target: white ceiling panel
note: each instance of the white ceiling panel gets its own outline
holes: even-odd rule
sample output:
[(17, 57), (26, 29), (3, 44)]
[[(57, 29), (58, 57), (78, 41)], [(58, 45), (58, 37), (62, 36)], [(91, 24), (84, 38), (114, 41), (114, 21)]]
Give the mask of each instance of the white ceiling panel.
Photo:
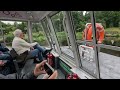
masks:
[(22, 20), (26, 21), (29, 20), (34, 21), (38, 21), (42, 19), (44, 17), (46, 17), (44, 16), (48, 14), (52, 11), (0, 11), (0, 19), (3, 20), (19, 20), (17, 21)]

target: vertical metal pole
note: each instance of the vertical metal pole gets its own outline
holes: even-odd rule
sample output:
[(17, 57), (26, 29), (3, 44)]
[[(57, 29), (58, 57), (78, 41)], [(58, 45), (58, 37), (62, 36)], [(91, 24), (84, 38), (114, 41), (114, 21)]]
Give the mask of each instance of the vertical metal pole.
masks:
[(47, 35), (48, 31), (47, 33), (43, 26), (43, 24), (40, 20), (40, 22), (42, 29), (44, 32), (47, 39), (47, 41), (50, 47), (52, 47), (52, 46)]
[(56, 51), (56, 48), (57, 50), (55, 43), (56, 45), (55, 40), (54, 38), (56, 37), (52, 37), (51, 29), (50, 28), (48, 24), (47, 25), (47, 26), (50, 38), (55, 51)]
[(28, 30), (27, 28), (28, 34), (28, 39), (31, 44), (33, 42), (32, 33), (32, 25), (31, 21), (28, 21)]
[(95, 56), (96, 70), (97, 77), (99, 80), (100, 76), (100, 73), (99, 62), (98, 49), (97, 45), (96, 32), (96, 25), (95, 18), (94, 11), (91, 11), (91, 19), (92, 25), (93, 29), (92, 27), (93, 34), (93, 38), (94, 46)]
[(70, 44), (68, 33), (66, 29), (65, 18), (64, 16), (63, 19), (63, 26), (65, 33), (67, 40), (69, 48), (71, 49)]
[(51, 19), (49, 19), (51, 18), (47, 16), (48, 25), (49, 25), (52, 33), (55, 41), (56, 43), (56, 44), (59, 54), (61, 54), (61, 52), (59, 44), (54, 30)]
[(77, 44), (74, 33), (73, 30), (74, 32), (72, 22), (70, 16), (70, 11), (64, 11), (64, 14), (66, 18), (66, 26), (68, 33), (71, 44), (74, 56), (76, 65), (78, 68), (82, 66), (80, 59), (79, 52), (79, 50), (77, 48)]

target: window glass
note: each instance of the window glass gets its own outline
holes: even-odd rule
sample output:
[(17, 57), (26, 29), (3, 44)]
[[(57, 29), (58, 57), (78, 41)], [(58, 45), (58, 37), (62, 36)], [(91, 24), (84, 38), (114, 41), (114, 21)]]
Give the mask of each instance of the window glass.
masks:
[(32, 30), (33, 42), (37, 42), (42, 46), (49, 47), (49, 45), (47, 39), (43, 30), (40, 23), (32, 23)]
[(66, 29), (66, 26), (63, 13), (62, 11), (58, 13), (57, 14), (52, 16), (51, 18), (55, 32), (60, 46), (60, 48), (63, 54), (64, 53), (66, 55), (71, 57), (74, 58), (73, 51), (72, 53), (72, 48), (70, 43), (68, 33)]
[[(96, 11), (95, 13), (96, 23), (100, 23), (103, 27), (102, 29), (96, 26), (97, 34), (98, 36), (97, 41), (99, 41), (98, 44), (104, 44), (104, 48), (100, 48), (99, 51), (99, 59), (100, 73), (100, 77), (104, 79), (119, 79), (120, 77), (120, 69), (119, 71), (120, 65), (120, 53), (119, 49), (120, 45), (120, 11)], [(115, 48), (119, 48), (115, 50), (114, 50)], [(110, 49), (107, 49), (108, 48)]]
[(73, 11), (71, 12), (72, 16), (73, 24), (75, 29), (75, 33), (77, 44), (79, 49), (80, 59), (81, 57), (82, 68), (87, 71), (91, 73), (92, 75), (96, 75), (96, 67), (95, 58), (95, 54), (93, 42), (93, 34), (92, 30), (91, 26), (92, 28), (91, 19), (90, 12), (86, 11)]

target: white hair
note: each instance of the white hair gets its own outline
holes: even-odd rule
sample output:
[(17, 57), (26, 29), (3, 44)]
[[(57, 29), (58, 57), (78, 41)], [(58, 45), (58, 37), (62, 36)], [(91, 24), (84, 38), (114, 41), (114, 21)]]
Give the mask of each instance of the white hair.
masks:
[(13, 33), (15, 37), (20, 37), (20, 34), (22, 34), (22, 30), (18, 29), (16, 29)]

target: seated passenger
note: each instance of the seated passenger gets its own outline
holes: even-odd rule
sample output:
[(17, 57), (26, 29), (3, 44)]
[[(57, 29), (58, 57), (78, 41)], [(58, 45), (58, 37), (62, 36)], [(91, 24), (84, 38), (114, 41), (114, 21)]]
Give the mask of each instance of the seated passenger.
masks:
[(0, 44), (0, 60), (7, 60), (11, 61), (12, 59), (11, 55), (10, 57), (10, 52), (8, 48), (5, 47)]
[(4, 53), (0, 52), (0, 63), (4, 63), (4, 66), (0, 66), (0, 74), (7, 75), (13, 73), (17, 72), (16, 71), (14, 64), (14, 63), (11, 56), (7, 53)]
[(0, 51), (4, 52), (8, 52), (9, 50), (9, 49), (5, 47), (0, 43)]
[(47, 50), (38, 44), (37, 42), (31, 43), (26, 42), (23, 38), (24, 38), (24, 34), (23, 33), (20, 29), (16, 29), (13, 34), (14, 34), (15, 37), (14, 38), (12, 44), (12, 48), (16, 51), (18, 55), (20, 55), (27, 51), (30, 52), (28, 54), (29, 58), (34, 58), (32, 57), (38, 56), (39, 60), (40, 61), (44, 60), (45, 55), (53, 49)]
[[(6, 75), (11, 74), (10, 71), (10, 67), (6, 67), (6, 62), (8, 61), (4, 60), (0, 60), (0, 74)], [(4, 61), (5, 61), (5, 62), (4, 63)]]
[[(16, 73), (8, 75), (5, 76), (5, 75), (0, 74), (0, 79), (36, 79), (39, 75), (43, 74), (47, 74), (46, 73), (44, 69), (44, 65), (46, 62), (46, 60), (42, 61), (41, 63), (37, 64), (34, 70), (26, 74), (18, 74)], [(49, 77), (44, 78), (46, 77), (42, 78), (44, 79), (56, 79), (58, 75), (58, 72), (56, 71)], [(4, 66), (4, 63), (0, 63), (0, 66)]]
[(13, 63), (8, 60), (0, 60), (0, 65), (1, 63), (0, 68), (0, 74), (6, 75), (11, 74), (16, 72), (16, 70), (14, 64), (15, 63)]

